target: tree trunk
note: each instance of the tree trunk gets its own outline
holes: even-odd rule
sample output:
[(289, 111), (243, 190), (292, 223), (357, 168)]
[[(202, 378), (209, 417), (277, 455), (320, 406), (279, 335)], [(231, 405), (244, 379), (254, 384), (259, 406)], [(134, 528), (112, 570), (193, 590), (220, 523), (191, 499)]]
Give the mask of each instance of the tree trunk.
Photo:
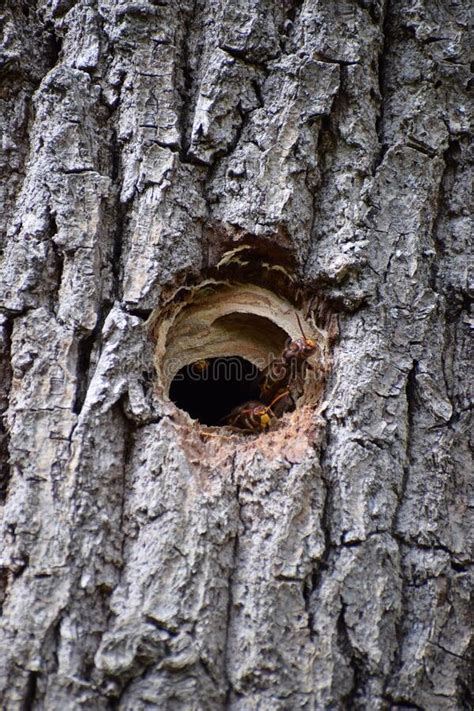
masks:
[[(469, 494), (468, 211), (468, 3), (367, 0), (181, 0), (6, 0), (2, 13), (3, 38), (0, 105), (4, 152), (2, 157), (1, 386), (2, 434), (0, 599), (2, 603), (0, 698), (4, 709), (238, 710), (349, 709), (472, 709), (468, 677), (471, 630), (469, 598), (472, 582)], [(325, 394), (282, 418), (268, 434), (223, 434), (223, 429), (206, 430), (174, 406), (156, 380), (161, 361), (155, 326), (164, 320), (164, 306), (220, 273), (232, 284), (253, 283), (289, 300), (330, 316), (307, 320), (326, 335)], [(338, 321), (337, 342), (325, 327)]]

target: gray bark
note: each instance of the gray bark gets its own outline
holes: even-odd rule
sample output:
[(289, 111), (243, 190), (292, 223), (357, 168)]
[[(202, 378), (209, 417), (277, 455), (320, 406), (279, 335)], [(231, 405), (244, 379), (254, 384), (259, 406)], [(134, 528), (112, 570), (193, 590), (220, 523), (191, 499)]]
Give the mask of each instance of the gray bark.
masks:
[[(300, 0), (162, 0), (7, 0), (0, 11), (3, 34), (0, 80), (2, 203), (0, 406), (4, 422), (1, 434), (0, 697), (4, 709), (177, 709), (186, 710), (395, 709), (458, 710), (472, 708), (468, 677), (472, 632), (469, 603), (472, 586), (472, 482), (469, 444), (468, 257), (469, 222), (468, 83), (468, 4), (455, 1)], [(323, 401), (298, 431), (283, 423), (274, 434), (230, 439), (206, 438), (155, 389), (149, 318), (179, 285), (200, 282), (230, 249), (245, 245), (255, 248), (254, 264), (279, 254), (298, 288), (330, 308), (340, 324)]]

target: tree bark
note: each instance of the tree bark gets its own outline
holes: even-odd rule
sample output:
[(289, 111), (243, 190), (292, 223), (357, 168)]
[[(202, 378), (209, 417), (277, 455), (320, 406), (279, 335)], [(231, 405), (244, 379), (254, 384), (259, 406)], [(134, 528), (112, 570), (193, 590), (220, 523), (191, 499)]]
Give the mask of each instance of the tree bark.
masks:
[[(472, 485), (469, 443), (468, 254), (469, 227), (468, 78), (468, 4), (454, 1), (314, 0), (161, 0), (7, 0), (3, 7), (0, 112), (3, 135), (0, 380), (1, 437), (0, 696), (4, 709), (170, 709), (192, 710), (395, 709), (458, 710), (472, 708), (468, 674), (473, 631), (469, 605), (472, 586)], [(323, 402), (313, 410), (311, 423), (285, 438), (272, 435), (203, 438), (156, 389), (150, 320), (174, 288), (201, 281), (228, 251), (246, 245), (255, 270), (280, 253), (291, 267), (294, 288), (330, 306), (340, 325)]]

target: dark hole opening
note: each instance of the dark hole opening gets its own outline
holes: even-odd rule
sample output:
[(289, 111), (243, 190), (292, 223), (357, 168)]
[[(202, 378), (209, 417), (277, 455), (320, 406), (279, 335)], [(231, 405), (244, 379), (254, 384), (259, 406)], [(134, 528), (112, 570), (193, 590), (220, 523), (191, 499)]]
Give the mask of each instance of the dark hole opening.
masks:
[(180, 408), (188, 412), (192, 418), (208, 426), (224, 425), (223, 419), (237, 406), (251, 399), (258, 399), (258, 379), (260, 372), (258, 368), (247, 360), (237, 356), (230, 357), (211, 358), (185, 366), (177, 373), (171, 384), (169, 395), (170, 399)]

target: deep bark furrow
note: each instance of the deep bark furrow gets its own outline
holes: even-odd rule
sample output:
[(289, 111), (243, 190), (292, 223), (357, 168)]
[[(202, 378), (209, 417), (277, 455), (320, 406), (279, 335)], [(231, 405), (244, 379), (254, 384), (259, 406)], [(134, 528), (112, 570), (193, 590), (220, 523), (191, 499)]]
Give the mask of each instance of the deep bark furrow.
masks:
[(189, 47), (191, 40), (191, 33), (193, 22), (195, 21), (198, 8), (198, 0), (192, 0), (192, 8), (188, 13), (185, 22), (183, 23), (181, 60), (182, 82), (180, 126), (181, 142), (180, 140), (181, 159), (183, 163), (190, 159), (188, 155), (191, 140), (192, 118), (192, 113), (196, 103), (191, 98), (197, 89), (193, 86), (193, 74), (190, 64)]

